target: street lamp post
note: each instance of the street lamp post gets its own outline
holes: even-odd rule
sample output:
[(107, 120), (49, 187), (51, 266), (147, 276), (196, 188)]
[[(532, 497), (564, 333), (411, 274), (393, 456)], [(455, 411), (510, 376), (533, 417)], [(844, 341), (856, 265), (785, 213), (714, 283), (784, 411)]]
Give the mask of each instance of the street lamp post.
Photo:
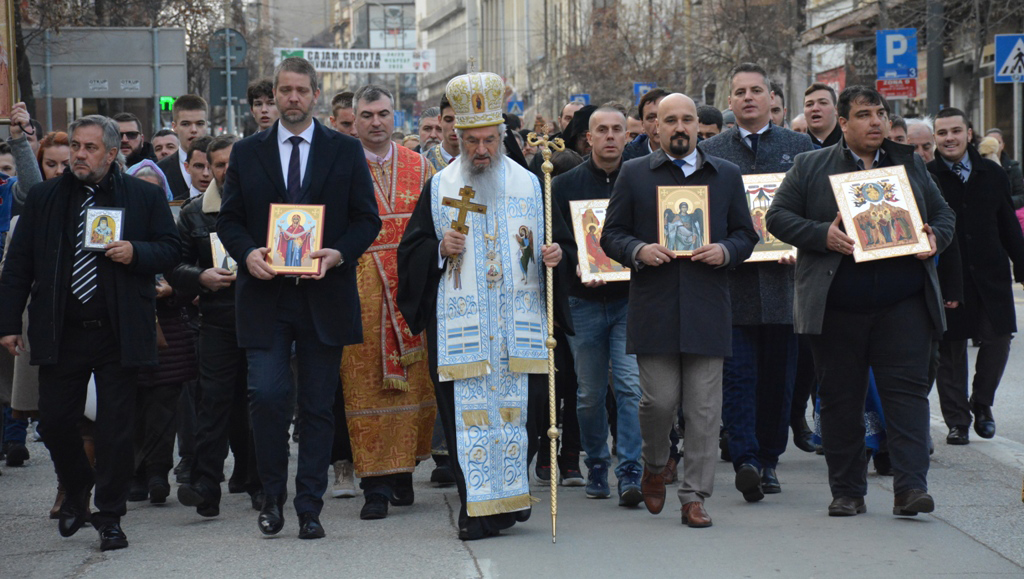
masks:
[[(382, 3), (372, 0), (366, 0), (368, 4), (372, 4), (378, 6), (382, 12), (384, 33), (385, 37), (385, 49), (387, 44), (386, 40), (389, 30), (388, 24), (389, 18), (388, 9)], [(401, 87), (401, 73), (395, 72), (395, 87), (393, 107), (396, 112), (401, 109), (401, 99), (400, 95)], [(398, 28), (400, 32), (404, 24), (402, 15), (398, 16), (399, 24)], [(404, 38), (402, 47), (398, 46), (399, 40), (396, 35), (395, 44), (395, 49), (404, 49)]]

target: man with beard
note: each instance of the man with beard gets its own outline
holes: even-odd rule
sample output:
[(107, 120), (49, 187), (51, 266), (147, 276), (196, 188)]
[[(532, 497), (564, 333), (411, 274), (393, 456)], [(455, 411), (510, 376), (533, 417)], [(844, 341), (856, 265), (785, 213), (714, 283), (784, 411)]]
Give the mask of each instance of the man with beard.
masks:
[[(320, 520), (334, 435), (333, 407), (343, 346), (363, 339), (354, 265), (376, 237), (381, 227), (365, 157), (359, 143), (325, 127), (310, 116), (319, 94), (316, 70), (303, 58), (286, 58), (275, 70), (275, 103), (281, 115), (275, 126), (235, 143), (231, 154), (216, 228), (227, 251), (239, 264), (236, 285), (236, 308), (245, 315), (236, 316), (238, 346), (246, 349), (250, 409), (258, 468), (265, 495), (257, 526), (264, 535), (275, 535), (283, 528), (288, 474), (288, 429), (292, 418), (288, 401), (293, 382), (291, 364), (293, 345), (298, 373), (297, 396), (302, 432), (299, 446), (294, 505), (300, 524), (299, 537), (308, 540), (326, 536)], [(279, 276), (265, 258), (270, 251), (267, 237), (270, 203), (323, 204), (322, 248), (308, 254), (320, 262), (319, 274), (294, 277)]]
[(440, 102), (438, 119), (441, 130), (441, 140), (439, 145), (428, 150), (424, 155), (437, 173), (441, 171), (459, 155), (459, 138), (455, 128), (456, 119), (454, 110), (446, 95), (442, 95)]
[[(670, 457), (670, 435), (681, 401), (686, 428), (684, 470), (678, 494), (682, 507), (682, 523), (692, 527), (709, 527), (713, 522), (702, 504), (712, 493), (722, 405), (723, 359), (732, 354), (731, 314), (727, 273), (748, 257), (758, 239), (748, 210), (740, 171), (733, 163), (705, 154), (697, 144), (698, 120), (696, 107), (690, 98), (678, 93), (665, 96), (658, 106), (659, 151), (624, 164), (611, 196), (601, 245), (609, 257), (631, 268), (626, 352), (636, 355), (642, 396), (639, 412), (645, 466), (640, 488), (648, 511), (658, 515), (664, 506), (666, 489), (663, 472)], [(696, 249), (691, 258), (680, 258), (659, 242), (657, 189), (661, 186), (707, 186), (708, 194), (706, 244)]]
[(119, 125), (121, 138), (120, 151), (125, 156), (125, 166), (130, 167), (146, 159), (157, 161), (156, 155), (151, 144), (146, 141), (138, 117), (131, 113), (121, 112), (112, 117)]
[(441, 143), (443, 131), (440, 122), (440, 109), (437, 107), (430, 107), (424, 111), (421, 117), (419, 129), (419, 137), (420, 143), (414, 151), (418, 153), (424, 153), (433, 147)]
[[(0, 276), (0, 343), (14, 356), (29, 354), (33, 365), (39, 365), (39, 409), (41, 422), (46, 424), (44, 440), (66, 493), (59, 514), (58, 530), (64, 538), (75, 534), (91, 515), (87, 501), (94, 484), (96, 512), (91, 514), (92, 525), (99, 531), (101, 551), (128, 547), (128, 540), (120, 526), (134, 466), (132, 436), (139, 367), (156, 365), (157, 360), (154, 276), (176, 265), (181, 250), (163, 189), (122, 173), (115, 161), (120, 142), (119, 127), (112, 119), (92, 114), (76, 120), (69, 127), (72, 163), (69, 172), (35, 186), (27, 197)], [(119, 240), (106, 245), (101, 253), (86, 251), (83, 244), (86, 210), (94, 205), (120, 208), (124, 211)], [(95, 376), (97, 395), (95, 434), (97, 458), (95, 472), (87, 459), (78, 425), (84, 413), (90, 376)], [(34, 293), (28, 310), (30, 351), (26, 351), (22, 335), (22, 313), (30, 295)]]
[[(552, 213), (556, 243), (542, 246), (535, 258), (526, 262), (526, 280), (521, 274), (517, 238), (523, 230), (538, 243), (544, 236), (543, 197), (537, 178), (500, 152), (504, 130), (501, 111), (504, 82), (494, 73), (473, 73), (454, 78), (445, 90), (454, 110), (462, 152), (447, 169), (436, 174), (425, 187), (398, 250), (399, 274), (398, 305), (414, 334), (427, 329), (431, 372), (449, 450), (458, 457), (453, 463), (461, 502), (458, 523), (460, 540), (483, 539), (528, 518), (531, 509), (525, 441), (537, 439), (527, 424), (528, 406), (542, 401), (547, 383), (547, 322), (544, 315), (543, 266), (554, 267), (561, 261), (563, 240), (571, 244), (571, 235), (557, 211)], [(563, 328), (571, 332), (571, 321), (560, 319)]]
[(373, 181), (378, 211), (385, 224), (381, 233), (358, 262), (356, 273), (362, 316), (362, 343), (345, 347), (341, 363), (341, 375), (347, 424), (349, 429), (354, 465), (366, 501), (359, 518), (366, 520), (384, 519), (388, 512), (388, 505), (407, 506), (413, 503), (412, 473), (418, 461), (429, 456), (435, 405), (422, 332), (411, 332), (406, 321), (395, 308), (395, 296), (398, 286), (396, 249), (423, 188), (434, 172), (424, 158), (407, 148), (396, 145), (389, 138), (394, 128), (393, 96), (387, 89), (376, 85), (366, 85), (355, 93), (356, 128)]

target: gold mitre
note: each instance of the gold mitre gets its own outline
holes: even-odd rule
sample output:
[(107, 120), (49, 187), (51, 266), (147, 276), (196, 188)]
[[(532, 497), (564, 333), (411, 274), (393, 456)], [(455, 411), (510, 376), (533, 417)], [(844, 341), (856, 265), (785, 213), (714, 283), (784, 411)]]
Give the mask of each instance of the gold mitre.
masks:
[(499, 75), (492, 73), (472, 73), (454, 77), (447, 85), (446, 94), (455, 114), (455, 129), (466, 129), (498, 125), (503, 122), (502, 110), (505, 84)]

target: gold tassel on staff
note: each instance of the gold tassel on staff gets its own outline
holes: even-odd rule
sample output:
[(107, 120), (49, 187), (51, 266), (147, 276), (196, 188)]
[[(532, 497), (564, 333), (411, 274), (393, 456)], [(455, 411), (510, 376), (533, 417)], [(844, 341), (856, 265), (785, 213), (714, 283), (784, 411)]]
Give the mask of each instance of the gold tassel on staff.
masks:
[[(546, 341), (548, 352), (549, 402), (550, 424), (547, 434), (550, 440), (551, 471), (550, 482), (552, 534), (552, 543), (556, 542), (557, 520), (557, 487), (559, 476), (557, 462), (557, 440), (559, 435), (557, 427), (557, 412), (554, 353), (556, 342), (553, 336), (554, 328), (553, 305), (553, 269), (545, 267), (546, 273), (546, 308), (548, 337)], [(552, 222), (551, 174), (554, 168), (551, 162), (552, 150), (559, 153), (565, 149), (563, 140), (559, 137), (550, 142), (547, 137), (531, 132), (527, 138), (528, 143), (541, 151), (544, 161), (542, 168), (544, 175), (545, 246), (553, 243)]]

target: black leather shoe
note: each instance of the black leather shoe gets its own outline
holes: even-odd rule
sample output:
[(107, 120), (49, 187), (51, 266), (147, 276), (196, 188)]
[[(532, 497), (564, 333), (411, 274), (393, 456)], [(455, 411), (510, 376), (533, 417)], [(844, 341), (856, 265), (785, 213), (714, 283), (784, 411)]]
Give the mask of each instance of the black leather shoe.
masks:
[(970, 402), (974, 416), (974, 431), (981, 437), (987, 439), (993, 438), (996, 432), (996, 426), (990, 406), (975, 404), (972, 397)]
[(316, 514), (311, 512), (307, 512), (298, 514), (300, 525), (298, 537), (301, 539), (319, 539), (325, 537), (325, 532)]
[(949, 445), (965, 445), (969, 444), (969, 437), (968, 428), (964, 426), (952, 426), (946, 438), (946, 443)]
[(98, 528), (100, 539), (100, 550), (105, 551), (121, 549), (127, 548), (129, 544), (126, 536), (119, 523), (106, 523)]
[(262, 490), (250, 492), (250, 496), (251, 504), (253, 510), (260, 511), (263, 505), (265, 496)]
[(866, 507), (863, 497), (837, 497), (832, 501), (828, 507), (828, 516), (841, 517), (854, 516), (858, 514), (862, 514), (866, 512)]
[(764, 493), (761, 484), (761, 474), (754, 465), (748, 463), (743, 465), (736, 471), (735, 482), (736, 489), (740, 491), (747, 502), (756, 502), (764, 499)]
[(802, 416), (797, 419), (791, 421), (791, 425), (793, 433), (793, 442), (796, 447), (805, 452), (811, 453), (815, 452), (815, 446), (813, 442), (813, 433), (810, 429), (805, 417)]
[(219, 502), (218, 498), (214, 497), (204, 489), (198, 485), (190, 483), (184, 485), (180, 485), (177, 490), (177, 496), (178, 500), (182, 505), (196, 507), (197, 513), (202, 516), (207, 517), (214, 517), (219, 515)]
[(265, 495), (263, 505), (258, 518), (258, 526), (261, 532), (265, 535), (276, 535), (282, 528), (284, 523), (283, 508), (287, 498), (287, 494), (275, 495), (270, 495)]
[(403, 475), (400, 475), (392, 490), (392, 495), (390, 499), (391, 506), (409, 506), (413, 504), (415, 497), (411, 473), (407, 473)]
[(23, 466), (25, 462), (29, 459), (29, 451), (24, 443), (13, 442), (5, 444), (6, 465), (12, 467)]
[(388, 513), (388, 505), (389, 501), (387, 497), (381, 494), (374, 493), (365, 496), (365, 503), (360, 513), (360, 519), (365, 520), (377, 520), (386, 518)]
[(162, 504), (166, 502), (166, 500), (170, 493), (170, 487), (168, 482), (165, 478), (158, 476), (151, 476), (148, 480), (149, 499), (151, 504)]
[(139, 502), (147, 500), (149, 497), (149, 490), (146, 482), (143, 477), (136, 476), (132, 478), (128, 498), (128, 502)]
[(59, 534), (63, 537), (69, 537), (75, 534), (85, 523), (89, 519), (90, 511), (86, 498), (89, 493), (88, 489), (76, 495), (73, 493), (67, 493), (60, 508), (58, 520), (58, 528)]
[(775, 468), (764, 468), (761, 477), (761, 487), (764, 494), (776, 494), (781, 493), (781, 486), (776, 474)]
[(894, 501), (893, 514), (897, 516), (914, 516), (920, 513), (931, 513), (934, 509), (934, 500), (926, 491), (919, 489), (914, 489), (896, 495)]
[(892, 468), (890, 455), (888, 451), (877, 452), (873, 457), (873, 462), (876, 472), (881, 476), (893, 476), (893, 472)]

